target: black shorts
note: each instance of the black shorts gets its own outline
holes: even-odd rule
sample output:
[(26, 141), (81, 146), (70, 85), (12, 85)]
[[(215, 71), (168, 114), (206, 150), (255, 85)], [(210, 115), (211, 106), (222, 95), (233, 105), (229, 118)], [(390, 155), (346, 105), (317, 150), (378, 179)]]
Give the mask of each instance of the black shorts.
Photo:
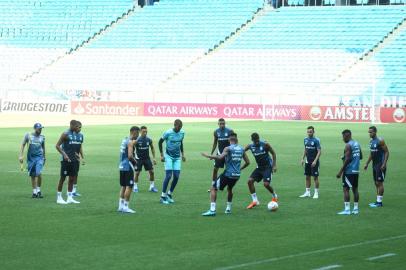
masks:
[(319, 168), (320, 164), (319, 161), (317, 161), (316, 166), (312, 168), (311, 164), (313, 163), (311, 162), (305, 163), (304, 170), (304, 175), (309, 176), (318, 177), (319, 175)]
[(120, 171), (120, 186), (125, 187), (133, 187), (134, 183), (134, 171), (130, 169), (129, 171)]
[(227, 186), (231, 188), (233, 188), (235, 184), (236, 184), (239, 179), (240, 178), (230, 178), (223, 175), (225, 174), (221, 174), (216, 181), (215, 180), (212, 186), (214, 187), (214, 188), (222, 191)]
[(357, 188), (358, 186), (358, 181), (359, 175), (357, 174), (344, 174), (342, 178), (343, 183), (343, 187), (352, 188)]
[(386, 174), (386, 168), (383, 170), (381, 170), (381, 166), (380, 164), (376, 166), (373, 166), (373, 177), (374, 181), (379, 182), (384, 182)]
[(144, 167), (144, 170), (147, 171), (153, 170), (153, 166), (152, 162), (150, 158), (146, 159), (137, 159), (137, 162), (135, 166), (133, 167), (136, 169), (134, 170), (139, 172), (142, 171), (142, 167)]
[(262, 180), (265, 182), (271, 182), (272, 180), (272, 168), (270, 167), (268, 168), (257, 168), (251, 173), (250, 178), (254, 179), (254, 181), (259, 182)]
[(72, 177), (78, 176), (79, 169), (80, 165), (80, 162), (78, 161), (70, 161), (72, 162), (65, 161), (61, 161), (61, 168), (60, 173), (61, 177), (71, 176)]
[(214, 167), (217, 168), (224, 168), (225, 164), (225, 159), (221, 159), (223, 160), (215, 160), (214, 163)]

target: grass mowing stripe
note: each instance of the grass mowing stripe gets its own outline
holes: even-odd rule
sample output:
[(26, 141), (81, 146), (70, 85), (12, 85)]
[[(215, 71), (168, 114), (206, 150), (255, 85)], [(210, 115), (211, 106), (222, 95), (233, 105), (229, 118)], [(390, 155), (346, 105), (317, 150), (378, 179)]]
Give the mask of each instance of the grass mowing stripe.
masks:
[(251, 266), (267, 263), (283, 260), (304, 256), (317, 254), (329, 252), (338, 250), (346, 248), (350, 248), (355, 247), (372, 244), (395, 240), (406, 238), (406, 234), (402, 234), (404, 235), (399, 235), (390, 237), (366, 241), (352, 244), (344, 245), (322, 249), (305, 252), (299, 253), (278, 257), (271, 258), (263, 260), (236, 265), (228, 266), (226, 267), (216, 268), (216, 270), (228, 270), (241, 268)]

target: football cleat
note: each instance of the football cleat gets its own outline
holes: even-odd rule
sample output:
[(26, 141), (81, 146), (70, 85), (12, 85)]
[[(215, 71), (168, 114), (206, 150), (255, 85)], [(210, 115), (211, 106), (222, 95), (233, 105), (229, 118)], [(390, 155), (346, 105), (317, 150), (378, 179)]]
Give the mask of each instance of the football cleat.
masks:
[(258, 205), (259, 205), (259, 201), (254, 201), (250, 203), (247, 207), (247, 209), (251, 209)]
[(313, 198), (314, 199), (318, 199), (319, 197), (318, 193), (314, 193)]
[(158, 191), (159, 190), (155, 187), (150, 187), (149, 190), (149, 192), (157, 193)]
[(383, 206), (382, 202), (373, 202), (375, 203), (371, 203), (370, 202), (369, 207), (374, 208), (383, 207)]
[(226, 208), (225, 213), (226, 214), (231, 214), (231, 209), (230, 208)]
[(358, 215), (359, 213), (359, 209), (353, 209), (351, 213), (355, 215)]
[(38, 192), (37, 194), (37, 198), (42, 198), (40, 199), (44, 198), (41, 192)]
[(67, 204), (67, 202), (61, 198), (57, 199), (57, 204)]
[(216, 211), (213, 211), (209, 210), (207, 211), (203, 213), (202, 212), (202, 216), (215, 216), (216, 215)]
[(38, 198), (38, 195), (36, 194), (32, 194), (32, 198)]
[(160, 203), (163, 204), (167, 205), (170, 204), (167, 199), (167, 197), (161, 197), (160, 199)]
[(135, 187), (133, 187), (133, 192), (136, 193), (140, 192), (139, 191), (138, 187), (133, 186)]
[(131, 214), (136, 213), (136, 211), (129, 208), (125, 208), (121, 211), (124, 213), (130, 213)]
[(167, 201), (170, 203), (174, 203), (175, 202), (172, 197), (172, 196), (168, 194), (167, 197)]
[(339, 215), (350, 215), (351, 213), (351, 211), (349, 210), (343, 210), (343, 211), (336, 213)]
[(80, 202), (75, 200), (76, 199), (70, 198), (68, 198), (66, 202), (69, 204), (80, 204)]
[(80, 197), (81, 195), (81, 194), (77, 192), (73, 192), (72, 195), (74, 197)]
[(307, 192), (306, 192), (298, 197), (303, 198), (310, 198), (311, 196), (311, 194)]

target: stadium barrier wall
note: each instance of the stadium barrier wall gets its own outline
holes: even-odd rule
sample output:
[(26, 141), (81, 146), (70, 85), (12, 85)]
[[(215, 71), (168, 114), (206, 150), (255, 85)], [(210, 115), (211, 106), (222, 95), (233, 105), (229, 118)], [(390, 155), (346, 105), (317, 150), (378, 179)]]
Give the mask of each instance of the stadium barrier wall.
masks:
[(2, 99), (0, 103), (0, 113), (1, 127), (28, 126), (37, 121), (42, 121), (48, 125), (59, 125), (72, 118), (86, 119), (87, 124), (120, 124), (138, 122), (169, 122), (178, 117), (183, 118), (188, 122), (203, 121), (219, 118), (225, 118), (231, 120), (277, 120), (281, 121), (292, 120), (312, 121), (369, 123), (373, 122), (392, 123), (406, 123), (406, 108), (358, 106), (329, 106), (248, 104), (189, 103), (126, 102), (102, 101), (62, 101), (58, 100), (52, 101), (30, 101)]
[(281, 105), (253, 104), (231, 104), (199, 103), (163, 103), (147, 102), (143, 103), (129, 102), (109, 102), (87, 101), (72, 101), (71, 106), (72, 114), (79, 115), (113, 115), (128, 116), (161, 117), (215, 118), (242, 119), (255, 120), (294, 120), (317, 121), (346, 122), (367, 122), (402, 123), (406, 123), (406, 108), (395, 108), (379, 107), (375, 108), (366, 106), (335, 106)]

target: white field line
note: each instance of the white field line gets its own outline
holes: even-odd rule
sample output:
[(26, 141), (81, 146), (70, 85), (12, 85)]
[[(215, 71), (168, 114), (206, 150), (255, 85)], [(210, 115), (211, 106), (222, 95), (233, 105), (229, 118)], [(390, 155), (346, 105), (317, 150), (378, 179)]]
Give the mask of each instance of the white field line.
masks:
[(370, 257), (365, 260), (371, 261), (380, 259), (388, 257), (396, 256), (398, 254), (392, 253), (386, 253), (388, 254), (378, 255), (380, 256)]
[(374, 244), (388, 241), (401, 239), (406, 238), (406, 234), (402, 234), (404, 235), (400, 235), (384, 238), (378, 239), (365, 241), (352, 244), (350, 244), (321, 249), (288, 255), (261, 260), (253, 261), (241, 264), (232, 265), (224, 267), (217, 268), (214, 270), (228, 270), (235, 269), (257, 265), (274, 262), (284, 260), (305, 256), (317, 254), (326, 253), (343, 249), (361, 246)]
[(319, 268), (313, 270), (325, 270), (334, 269), (342, 267), (342, 265), (328, 265), (330, 266), (326, 266)]

